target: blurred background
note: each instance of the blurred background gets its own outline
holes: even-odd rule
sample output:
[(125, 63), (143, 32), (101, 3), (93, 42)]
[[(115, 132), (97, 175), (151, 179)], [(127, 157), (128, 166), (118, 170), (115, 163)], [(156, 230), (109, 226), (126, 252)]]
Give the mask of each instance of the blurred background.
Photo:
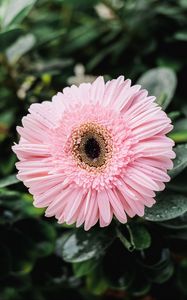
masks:
[[(162, 245), (155, 241), (156, 254), (151, 254), (155, 267), (149, 269), (148, 277), (138, 273), (139, 280), (133, 281), (131, 271), (135, 268), (134, 257), (129, 257), (129, 253), (121, 254), (122, 248), (118, 245), (109, 250), (104, 259), (105, 272), (88, 261), (84, 265), (73, 263), (73, 267), (63, 259), (60, 251), (64, 233), (68, 230), (65, 225), (57, 225), (55, 221), (44, 218), (42, 209), (37, 209), (32, 206), (32, 198), (22, 184), (15, 179), (15, 166), (16, 158), (10, 149), (14, 142), (18, 141), (16, 130), (31, 103), (48, 100), (67, 85), (91, 82), (99, 75), (104, 75), (107, 80), (122, 75), (132, 79), (133, 84), (139, 81), (155, 95), (172, 118), (175, 126), (170, 136), (179, 144), (187, 141), (187, 0), (24, 0), (0, 0), (0, 177), (0, 300), (42, 300), (47, 299), (82, 300), (106, 299), (183, 300), (187, 299), (187, 239), (186, 218), (183, 222), (183, 237), (174, 249), (175, 262), (170, 264), (169, 248), (173, 249), (172, 242), (161, 252)], [(187, 171), (183, 171), (181, 175), (171, 182), (171, 189), (187, 193), (185, 180)], [(116, 268), (115, 260), (121, 255), (123, 263)], [(179, 265), (176, 272), (173, 271), (175, 263)], [(162, 86), (166, 92), (162, 95)], [(127, 263), (130, 259), (131, 265)]]

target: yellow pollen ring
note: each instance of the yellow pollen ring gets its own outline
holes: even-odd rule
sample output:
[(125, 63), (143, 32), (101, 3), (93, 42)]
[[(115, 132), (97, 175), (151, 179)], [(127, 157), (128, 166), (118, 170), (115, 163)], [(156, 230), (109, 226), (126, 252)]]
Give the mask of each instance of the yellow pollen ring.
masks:
[[(80, 167), (88, 170), (89, 171), (101, 171), (105, 169), (108, 162), (112, 156), (112, 139), (110, 134), (107, 129), (103, 126), (95, 123), (86, 123), (75, 129), (72, 134), (72, 153), (77, 162)], [(92, 157), (88, 155), (90, 154), (86, 151), (86, 147), (90, 141), (94, 142), (96, 149), (90, 149), (91, 153), (96, 155)], [(93, 151), (96, 150), (96, 152)]]

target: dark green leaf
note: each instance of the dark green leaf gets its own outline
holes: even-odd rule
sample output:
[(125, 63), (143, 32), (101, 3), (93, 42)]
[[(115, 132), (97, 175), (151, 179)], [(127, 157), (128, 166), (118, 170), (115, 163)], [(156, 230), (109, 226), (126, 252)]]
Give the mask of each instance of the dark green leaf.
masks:
[(155, 204), (150, 208), (146, 208), (145, 211), (144, 218), (149, 221), (159, 222), (168, 220), (173, 219), (183, 214), (187, 211), (187, 197), (184, 196), (179, 194), (169, 194), (165, 193), (158, 197), (157, 198), (156, 204)]
[(107, 248), (111, 243), (113, 239), (113, 237), (105, 230), (101, 230), (92, 229), (91, 231), (87, 232), (81, 229), (77, 229), (79, 230), (69, 232), (63, 237), (62, 250), (62, 255), (64, 260), (68, 262), (74, 262), (74, 263), (86, 261), (92, 258), (98, 259), (96, 258), (98, 258), (104, 254)]
[(12, 29), (5, 31), (0, 32), (0, 51), (4, 51), (13, 43), (17, 40), (17, 38), (21, 36), (22, 32), (23, 31), (19, 28), (14, 28), (16, 29)]
[(138, 297), (144, 296), (145, 295), (150, 291), (151, 285), (149, 281), (145, 276), (145, 275), (140, 272), (140, 270), (137, 270), (136, 275), (136, 276), (132, 282), (129, 288), (128, 287), (128, 292), (130, 292), (133, 296)]
[(184, 169), (179, 175), (174, 178), (167, 184), (167, 188), (174, 191), (182, 193), (182, 194), (187, 192), (186, 177), (187, 179), (187, 169)]
[(144, 267), (144, 271), (148, 280), (149, 280), (156, 283), (160, 283), (160, 284), (166, 281), (172, 276), (174, 269), (174, 268), (173, 264), (171, 260), (170, 251), (167, 249), (163, 249), (161, 255), (160, 259), (157, 262), (153, 264), (147, 264), (145, 260), (145, 263), (139, 263)]
[(158, 223), (162, 226), (167, 227), (165, 228), (176, 229), (187, 229), (187, 213), (184, 213), (184, 214), (174, 219), (160, 223)]
[(44, 209), (40, 208), (35, 208), (33, 205), (33, 199), (31, 195), (30, 194), (20, 193), (16, 191), (9, 191), (5, 189), (1, 189), (0, 192), (0, 204), (3, 210), (2, 215), (0, 219), (0, 223), (9, 222), (19, 219), (23, 217), (36, 217), (41, 215), (44, 211)]
[(136, 297), (140, 297), (146, 295), (150, 291), (151, 287), (151, 285), (149, 281), (147, 280), (137, 280), (137, 281), (130, 290), (131, 293)]
[(60, 37), (64, 37), (63, 36), (66, 32), (66, 30), (65, 29), (61, 29), (54, 31), (50, 29), (52, 28), (47, 28), (43, 27), (45, 28), (38, 28), (37, 30), (33, 31), (34, 35), (36, 39), (36, 43), (35, 48), (37, 48), (45, 45), (46, 44), (51, 43), (56, 39), (60, 39)]
[(101, 35), (100, 30), (98, 30), (98, 24), (94, 22), (94, 24), (90, 23), (85, 26), (86, 25), (76, 28), (74, 28), (69, 36), (69, 40), (67, 44), (64, 49), (66, 50), (64, 51), (70, 51), (71, 47), (70, 48), (71, 43), (73, 43), (74, 49), (79, 49), (82, 47), (86, 47), (89, 43), (93, 41)]
[(76, 276), (77, 277), (81, 277), (86, 275), (93, 271), (93, 269), (95, 269), (98, 264), (98, 260), (91, 259), (89, 260), (77, 263), (74, 263), (73, 265), (73, 269), (74, 273)]
[(0, 169), (3, 175), (6, 176), (10, 175), (14, 170), (15, 168), (16, 159), (16, 155), (12, 153), (11, 152), (8, 160), (2, 160), (1, 164), (0, 165)]
[(127, 226), (129, 233), (130, 237), (130, 241), (135, 250), (142, 250), (150, 247), (151, 243), (151, 236), (146, 227), (141, 224), (131, 223)]
[(24, 216), (33, 217), (41, 216), (44, 212), (44, 209), (42, 208), (36, 208), (33, 204), (33, 199), (32, 195), (28, 194), (22, 194), (20, 200), (17, 204), (15, 204), (17, 207), (17, 211), (20, 210)]
[(127, 225), (126, 224), (127, 232), (124, 231), (122, 227), (120, 229), (119, 227), (117, 228), (116, 229), (117, 236), (125, 247), (126, 248), (130, 251), (137, 250), (142, 250), (150, 247), (151, 241), (151, 237), (149, 233), (146, 228), (141, 224), (131, 223)]
[(99, 267), (93, 271), (87, 278), (87, 287), (90, 292), (95, 295), (100, 295), (104, 293), (107, 289), (108, 288), (108, 284), (105, 278), (104, 277), (103, 271), (102, 271), (101, 267)]
[(157, 103), (164, 109), (166, 109), (172, 99), (173, 96), (176, 88), (177, 82), (176, 76), (172, 69), (161, 67), (159, 68), (151, 69), (141, 76), (138, 81), (138, 84), (141, 84), (143, 88), (147, 89), (150, 95), (153, 95), (157, 97)]
[(170, 231), (168, 234), (166, 234), (167, 239), (182, 240), (187, 240), (187, 232), (186, 228), (184, 229), (179, 229)]
[(180, 264), (178, 268), (177, 277), (177, 283), (181, 291), (186, 295), (187, 295), (187, 286), (186, 282), (187, 276), (187, 259), (183, 259)]
[[(21, 193), (17, 191), (14, 191), (6, 189), (0, 189), (0, 200), (2, 203), (3, 201), (5, 205), (9, 206), (9, 202), (6, 200), (19, 200), (20, 198)], [(12, 206), (12, 202), (10, 205)]]
[(178, 145), (178, 146), (174, 148), (175, 154), (176, 152), (176, 157), (173, 162), (174, 162), (174, 164), (173, 169), (169, 171), (169, 175), (172, 177), (174, 177), (176, 176), (184, 170), (187, 166), (187, 144), (181, 144), (183, 145)]
[(177, 131), (186, 130), (187, 130), (187, 118), (183, 118), (183, 119), (178, 120), (175, 122), (174, 123), (174, 127), (173, 132)]
[(181, 114), (179, 111), (173, 111), (169, 113), (168, 112), (168, 116), (172, 121), (179, 117)]
[(16, 175), (11, 175), (5, 178), (0, 180), (0, 188), (3, 188), (8, 186), (11, 185), (18, 183), (19, 181), (16, 177)]

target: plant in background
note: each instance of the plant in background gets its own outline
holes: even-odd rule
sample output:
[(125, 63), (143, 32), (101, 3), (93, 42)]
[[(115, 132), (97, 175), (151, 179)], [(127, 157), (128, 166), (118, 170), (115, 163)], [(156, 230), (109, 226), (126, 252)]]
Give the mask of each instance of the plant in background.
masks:
[[(186, 54), (187, 48), (186, 17), (187, 9), (186, 0), (159, 1), (131, 0), (78, 0), (2, 0), (0, 8), (0, 144), (0, 238), (0, 299), (5, 300), (57, 300), (61, 299), (80, 300), (113, 300), (117, 299), (132, 300), (186, 300), (187, 294), (186, 282), (187, 272), (187, 191), (186, 185), (187, 167), (187, 132), (186, 85), (187, 67)], [(68, 84), (92, 81), (100, 74), (104, 74), (106, 81), (116, 77), (120, 74), (125, 74), (148, 91), (149, 95), (155, 95), (157, 99), (147, 106), (156, 113), (160, 105), (172, 121), (173, 129), (165, 135), (164, 130), (159, 145), (164, 145), (163, 140), (168, 141), (166, 147), (172, 156), (172, 139), (175, 143), (174, 150), (176, 157), (173, 161), (173, 169), (166, 174), (166, 167), (162, 170), (155, 172), (155, 167), (148, 168), (147, 162), (154, 161), (153, 157), (149, 158), (143, 168), (131, 178), (139, 188), (131, 187), (141, 198), (141, 203), (131, 209), (131, 213), (137, 215), (125, 222), (124, 213), (129, 213), (134, 202), (128, 194), (129, 203), (121, 202), (125, 197), (121, 196), (119, 181), (129, 180), (128, 164), (117, 165), (117, 180), (111, 180), (111, 189), (118, 197), (112, 198), (104, 188), (105, 199), (110, 205), (96, 207), (101, 224), (107, 226), (114, 212), (114, 217), (108, 227), (100, 228), (99, 222), (86, 232), (83, 227), (89, 228), (97, 219), (92, 219), (89, 225), (85, 218), (89, 217), (86, 203), (98, 203), (88, 196), (83, 199), (76, 194), (74, 198), (69, 198), (72, 206), (61, 207), (61, 196), (66, 200), (65, 194), (61, 192), (61, 183), (56, 184), (56, 179), (64, 178), (64, 173), (74, 152), (75, 161), (85, 175), (84, 163), (89, 169), (97, 166), (88, 164), (103, 163), (109, 150), (107, 141), (120, 141), (118, 154), (121, 158), (126, 151), (125, 141), (132, 138), (132, 134), (137, 129), (131, 126), (154, 117), (150, 114), (132, 122), (133, 111), (140, 103), (140, 109), (145, 109), (138, 97), (129, 115), (130, 106), (117, 107), (116, 103), (123, 105), (123, 101), (115, 102), (119, 88), (126, 97), (129, 90), (131, 98), (123, 98), (128, 106), (135, 95), (143, 92), (119, 78), (105, 84), (101, 78), (90, 84), (84, 84), (79, 87), (67, 88), (50, 102), (41, 102), (45, 99), (49, 99)], [(29, 106), (32, 112), (23, 119), (24, 126), (19, 128), (22, 138), (15, 147), (21, 159), (18, 164), (23, 181), (33, 180), (31, 188), (35, 197), (35, 201), (49, 201), (47, 211), (49, 215), (61, 213), (61, 222), (85, 221), (80, 228), (43, 217), (45, 209), (33, 207), (33, 198), (26, 188), (14, 177), (16, 157), (11, 148), (13, 142), (18, 140), (16, 127), (27, 113)], [(96, 100), (100, 90), (109, 95), (110, 104), (123, 122), (116, 122), (114, 115), (106, 115), (107, 109), (97, 111), (97, 115), (102, 117), (98, 126), (91, 124), (88, 131), (78, 129), (91, 111), (87, 109), (80, 113), (91, 97)], [(32, 153), (36, 154), (36, 148), (25, 148), (23, 133), (31, 144), (46, 140), (51, 150), (47, 167), (40, 158), (40, 167), (36, 169), (25, 158)], [(59, 130), (55, 129), (57, 123), (63, 125), (64, 116), (73, 121), (67, 123), (67, 131), (71, 132), (75, 129), (74, 141), (69, 134), (69, 142), (62, 150), (65, 133), (61, 143)], [(47, 180), (46, 185), (55, 185), (53, 189), (57, 194), (50, 195), (50, 190), (33, 183), (50, 172), (57, 173), (48, 175), (54, 182)], [(142, 126), (142, 134), (150, 134), (151, 130), (162, 130), (153, 122)], [(128, 156), (130, 160), (143, 142), (140, 138), (136, 145), (130, 142)], [(122, 127), (126, 126), (129, 121), (129, 134), (124, 141), (115, 126)], [(68, 177), (72, 187), (78, 186), (78, 178), (74, 173)], [(143, 154), (156, 154), (159, 149), (153, 146), (151, 150), (146, 147)], [(82, 87), (89, 95), (80, 107)], [(165, 123), (169, 125), (169, 120), (161, 109), (158, 113), (158, 121), (162, 114)], [(141, 186), (149, 182), (149, 187), (142, 189), (152, 195), (143, 197)], [(168, 178), (168, 174), (171, 180), (166, 183), (165, 191), (156, 191)], [(38, 124), (29, 131), (27, 123), (34, 120)], [(78, 99), (77, 112), (68, 105)], [(161, 151), (165, 162), (169, 166), (170, 158), (165, 156), (167, 152)], [(65, 160), (63, 151), (71, 149), (69, 157)], [(151, 208), (144, 204), (153, 202), (153, 194), (156, 202)], [(81, 203), (82, 213), (77, 207), (78, 199)], [(62, 114), (63, 104), (63, 97), (67, 105)], [(103, 131), (100, 135), (101, 126), (111, 128)], [(56, 170), (52, 159), (51, 152), (55, 158)], [(107, 135), (116, 130), (117, 135)], [(84, 196), (82, 186), (79, 194)], [(89, 178), (85, 185), (92, 182)], [(123, 182), (129, 189), (129, 183)], [(126, 187), (123, 192), (130, 192)], [(58, 142), (56, 147), (52, 140)], [(72, 118), (72, 112), (77, 116)]]

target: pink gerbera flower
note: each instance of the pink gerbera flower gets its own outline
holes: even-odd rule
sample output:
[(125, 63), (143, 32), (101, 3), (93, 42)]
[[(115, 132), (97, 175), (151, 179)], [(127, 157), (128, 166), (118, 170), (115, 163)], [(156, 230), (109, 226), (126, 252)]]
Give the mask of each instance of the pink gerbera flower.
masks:
[(20, 161), (16, 165), (19, 171), (18, 177), (29, 189), (30, 193), (34, 195), (34, 206), (39, 207), (46, 207), (46, 217), (56, 216), (59, 223), (71, 224), (76, 222), (77, 227), (83, 224), (86, 231), (99, 221), (101, 227), (109, 225), (114, 215), (121, 223), (127, 222), (127, 216), (132, 217), (136, 215), (143, 216), (145, 206), (151, 207), (155, 202), (155, 191), (162, 191), (165, 186), (163, 182), (168, 182), (170, 178), (167, 174), (167, 169), (173, 168), (171, 159), (175, 157), (172, 147), (174, 142), (165, 135), (172, 129), (171, 121), (155, 102), (155, 97), (149, 96), (147, 90), (141, 90), (139, 85), (131, 86), (131, 81), (121, 76), (119, 78), (105, 83), (103, 77), (98, 77), (92, 84), (84, 83), (78, 87), (74, 85), (66, 88), (53, 97), (52, 101), (45, 101), (39, 104), (32, 104), (29, 110), (29, 114), (22, 120), (23, 127), (16, 128), (21, 136), (19, 144), (12, 146)]

